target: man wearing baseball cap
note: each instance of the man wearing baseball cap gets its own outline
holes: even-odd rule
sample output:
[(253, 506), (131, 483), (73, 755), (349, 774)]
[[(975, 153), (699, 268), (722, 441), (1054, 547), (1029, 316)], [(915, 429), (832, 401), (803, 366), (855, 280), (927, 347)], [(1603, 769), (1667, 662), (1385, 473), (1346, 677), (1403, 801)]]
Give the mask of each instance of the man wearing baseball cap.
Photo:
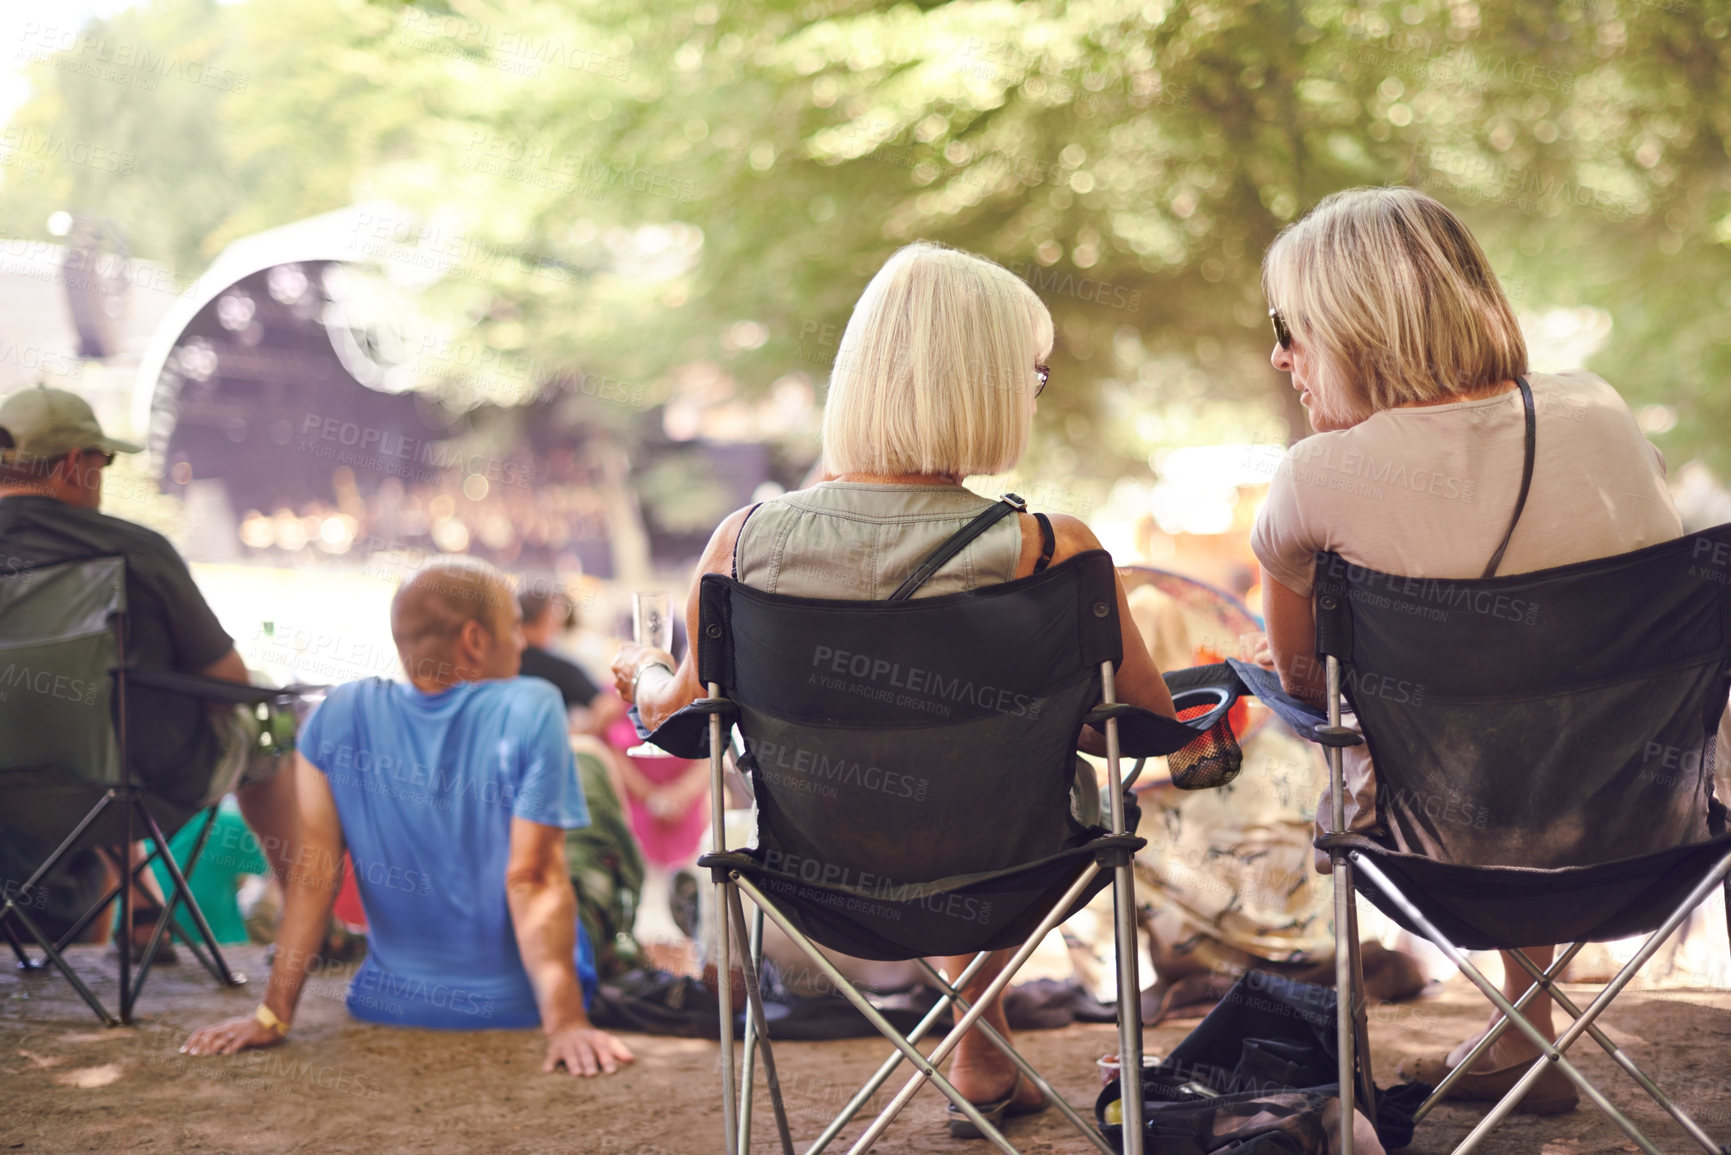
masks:
[[(142, 446), (104, 434), (89, 404), (73, 393), (41, 384), (17, 391), (0, 402), (0, 577), (35, 567), (105, 556), (124, 556), (127, 565), (128, 663), (245, 683), (250, 681), (244, 662), (197, 587), (185, 563), (165, 537), (150, 529), (100, 512), (103, 472), (117, 453), (137, 453)], [(138, 782), (162, 800), (189, 810), (203, 798), (222, 759), (243, 756), (232, 708), (225, 711), (190, 698), (139, 685), (128, 688), (129, 762)], [(292, 780), (286, 775), (267, 775), (278, 759), (253, 760), (237, 792), (244, 817), (263, 842), (274, 867), (290, 855), (295, 811)], [(143, 942), (154, 912), (146, 909), (135, 922), (134, 939)]]

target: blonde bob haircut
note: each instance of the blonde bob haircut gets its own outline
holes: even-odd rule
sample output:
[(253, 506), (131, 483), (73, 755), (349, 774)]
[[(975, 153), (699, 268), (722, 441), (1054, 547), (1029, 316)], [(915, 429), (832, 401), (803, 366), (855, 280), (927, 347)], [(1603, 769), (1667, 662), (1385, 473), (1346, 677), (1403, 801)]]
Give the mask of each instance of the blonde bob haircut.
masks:
[(987, 258), (922, 241), (899, 249), (867, 284), (846, 326), (831, 373), (822, 429), (824, 463), (830, 473), (923, 473), (959, 477), (1003, 472), (1014, 466), (1025, 448), (1034, 407), (1035, 365), (1050, 355), (1054, 329), (1047, 308), (1025, 282)]
[(1438, 201), (1408, 187), (1353, 189), (1332, 194), (1275, 239), (1263, 262), (1262, 286), (1268, 303), (1281, 312), (1297, 343), (1314, 359), (1318, 390), (1312, 391), (1325, 410), (1351, 423), (1400, 404), (1437, 401), (1491, 386), (1527, 372), (1527, 349), (1514, 313), (1483, 251), (1462, 222)]

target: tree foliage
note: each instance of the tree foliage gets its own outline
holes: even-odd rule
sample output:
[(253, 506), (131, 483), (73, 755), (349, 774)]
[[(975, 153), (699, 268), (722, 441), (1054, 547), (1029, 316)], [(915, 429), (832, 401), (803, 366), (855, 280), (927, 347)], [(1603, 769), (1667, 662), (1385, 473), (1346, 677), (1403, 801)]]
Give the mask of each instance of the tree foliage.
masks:
[[(484, 242), (477, 252), (523, 258), (464, 261), (439, 289), (438, 304), (491, 343), (555, 372), (595, 371), (667, 394), (684, 365), (713, 361), (747, 394), (794, 373), (820, 381), (862, 284), (897, 246), (924, 237), (991, 255), (1031, 281), (1051, 306), (1060, 333), (1034, 466), (1102, 479), (1141, 466), (1159, 445), (1304, 432), (1284, 380), (1271, 370), (1258, 262), (1276, 233), (1329, 191), (1361, 184), (1410, 183), (1458, 208), (1481, 238), (1522, 312), (1593, 305), (1615, 321), (1597, 367), (1636, 404), (1665, 403), (1680, 417), (1661, 446), (1729, 470), (1731, 332), (1721, 319), (1731, 300), (1731, 46), (1724, 0), (1593, 0), (1503, 5), (1457, 0), (1100, 0), (870, 5), (849, 0), (555, 3), (550, 0), (462, 0), (420, 5), (340, 0), (210, 6), (206, 0), (169, 0), (96, 28), (168, 45), (195, 40), (249, 82), (242, 93), (164, 86), (148, 100), (45, 62), (17, 125), (78, 130), (142, 158), (134, 174), (82, 171), (37, 188), (5, 176), (0, 217), (8, 232), (35, 232), (47, 205), (74, 196), (125, 222), (139, 250), (190, 267), (232, 237), (371, 196), (416, 207), (432, 228)], [(701, 234), (697, 261), (682, 271), (675, 252)]]

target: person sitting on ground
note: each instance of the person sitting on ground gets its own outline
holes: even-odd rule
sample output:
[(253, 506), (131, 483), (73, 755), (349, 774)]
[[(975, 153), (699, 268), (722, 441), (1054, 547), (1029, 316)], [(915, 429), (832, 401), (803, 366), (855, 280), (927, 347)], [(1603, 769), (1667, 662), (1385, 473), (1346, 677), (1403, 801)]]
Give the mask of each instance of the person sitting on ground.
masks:
[(582, 932), (565, 856), (565, 831), (589, 822), (557, 691), (544, 681), (517, 677), (522, 643), (516, 600), (498, 570), (464, 558), (432, 562), (402, 584), (393, 600), (390, 623), (408, 683), (373, 678), (337, 687), (317, 709), (300, 734), (295, 778), (300, 804), (301, 837), (265, 1001), (254, 1014), (194, 1031), (183, 1048), (194, 1055), (226, 1053), (281, 1043), (296, 1010), (309, 960), (321, 944), (348, 850), (369, 926), (369, 954), (350, 984), (346, 1006), (357, 1019), (398, 1026), (465, 1029), (542, 1027), (548, 1038), (544, 1072), (563, 1064), (574, 1076), (610, 1072), (633, 1057), (624, 1044), (589, 1023), (585, 1004), (594, 980), (593, 950)]
[[(1054, 338), (1051, 317), (1035, 293), (1006, 269), (980, 256), (918, 242), (895, 253), (867, 286), (847, 326), (831, 377), (823, 422), (824, 481), (729, 515), (716, 530), (697, 567), (698, 573), (734, 574), (743, 584), (781, 595), (856, 600), (884, 600), (936, 547), (995, 503), (963, 487), (966, 476), (1004, 473), (1014, 467), (1026, 445)], [(1059, 514), (1046, 520), (1024, 513), (997, 521), (912, 595), (930, 597), (1012, 581), (1102, 546), (1081, 520)], [(692, 653), (678, 666), (666, 651), (627, 644), (613, 663), (616, 685), (652, 728), (704, 693)], [(980, 1031), (971, 1031), (958, 1046), (949, 1078), (990, 1119), (1040, 1110), (1044, 1099)], [(1136, 632), (1120, 582), (1118, 596), (1124, 658), (1116, 679), (1119, 699), (1172, 717), (1174, 710), (1166, 685)], [(963, 992), (974, 1000), (1009, 959), (1005, 950)], [(693, 582), (686, 620), (688, 637), (699, 632), (698, 582)], [(993, 1002), (984, 1013), (998, 1032), (1009, 1035), (1001, 1003)], [(976, 1130), (951, 1106), (951, 1134), (971, 1136)], [(1081, 740), (1089, 752), (1104, 753), (1103, 738), (1085, 728)], [(942, 960), (953, 978), (972, 959)]]
[[(105, 435), (88, 403), (71, 392), (39, 385), (11, 393), (0, 406), (0, 532), (6, 572), (115, 555), (126, 560), (127, 660), (134, 668), (170, 670), (241, 683), (250, 682), (246, 666), (174, 547), (158, 532), (100, 512), (104, 471), (118, 453), (140, 453), (141, 446)], [(156, 799), (189, 816), (210, 797), (213, 782), (231, 780), (242, 765), (235, 793), (246, 823), (258, 835), (279, 878), (286, 869), (294, 835), (295, 804), (291, 776), (279, 773), (282, 759), (250, 756), (257, 747), (240, 708), (211, 706), (185, 695), (136, 684), (128, 686), (128, 758), (134, 778)], [(147, 871), (134, 892), (131, 944), (143, 947), (162, 908), (161, 895)], [(119, 875), (120, 847), (106, 852)]]
[[(1322, 666), (1314, 657), (1314, 553), (1333, 550), (1355, 565), (1416, 578), (1480, 578), (1509, 525), (1523, 475), (1525, 413), (1517, 379), (1529, 381), (1538, 420), (1531, 490), (1497, 571), (1502, 577), (1619, 554), (1680, 537), (1683, 529), (1665, 482), (1664, 461), (1611, 385), (1586, 372), (1528, 374), (1526, 345), (1511, 306), (1482, 250), (1462, 222), (1439, 202), (1409, 188), (1366, 188), (1333, 194), (1276, 239), (1264, 261), (1263, 284), (1277, 335), (1271, 363), (1290, 377), (1316, 433), (1293, 446), (1273, 478), (1251, 542), (1261, 564), (1270, 660), (1288, 691), (1317, 704), (1323, 701)], [(1500, 1099), (1540, 1053), (1525, 1036), (1511, 1029), (1450, 1090), (1454, 1099)], [(1364, 745), (1345, 749), (1347, 825), (1362, 831), (1378, 821), (1373, 770)], [(1569, 1110), (1578, 1102), (1574, 1085), (1552, 1067), (1516, 1109), (1537, 1113)], [(1465, 1056), (1477, 1037), (1446, 1056), (1402, 1065), (1402, 1076), (1434, 1084)], [(1396, 818), (1388, 831), (1398, 849), (1427, 854), (1425, 831)], [(1553, 1036), (1552, 1000), (1540, 994), (1525, 1011), (1536, 1027)], [(1505, 954), (1503, 991), (1513, 1001), (1530, 983)], [(1545, 945), (1526, 951), (1542, 968), (1554, 949)]]
[(571, 718), (572, 733), (600, 736), (626, 709), (612, 694), (604, 694), (583, 669), (575, 663), (552, 652), (550, 647), (560, 632), (572, 628), (575, 623), (575, 610), (563, 594), (532, 587), (519, 594), (524, 642), (520, 676), (540, 678), (552, 683), (559, 691)]

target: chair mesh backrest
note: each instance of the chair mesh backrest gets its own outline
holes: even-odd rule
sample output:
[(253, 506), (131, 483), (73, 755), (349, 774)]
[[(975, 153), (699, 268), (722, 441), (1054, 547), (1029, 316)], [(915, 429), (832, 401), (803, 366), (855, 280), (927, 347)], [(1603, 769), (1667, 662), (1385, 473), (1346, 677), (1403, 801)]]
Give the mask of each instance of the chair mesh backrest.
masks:
[(114, 784), (122, 780), (111, 709), (116, 648), (110, 616), (125, 610), (125, 571), (123, 558), (110, 557), (0, 573), (0, 771), (44, 771), (93, 783)]
[(1342, 659), (1344, 692), (1359, 717), (1376, 770), (1378, 814), (1407, 849), (1460, 864), (1566, 867), (1633, 857), (1706, 839), (1712, 794), (1714, 734), (1726, 706), (1731, 660), (1731, 525), (1631, 553), (1528, 574), (1481, 580), (1408, 579), (1350, 565), (1334, 553), (1317, 555), (1318, 651)]
[(1122, 656), (1110, 557), (1093, 551), (1036, 576), (966, 594), (896, 602), (823, 601), (774, 596), (713, 574), (703, 579), (700, 673), (741, 706), (740, 726), (758, 806), (758, 848), (767, 867), (817, 882), (875, 889), (1008, 868), (1054, 854), (1082, 840), (1084, 829), (1070, 817), (1068, 801), (1081, 716), (1099, 701), (1099, 664)]

